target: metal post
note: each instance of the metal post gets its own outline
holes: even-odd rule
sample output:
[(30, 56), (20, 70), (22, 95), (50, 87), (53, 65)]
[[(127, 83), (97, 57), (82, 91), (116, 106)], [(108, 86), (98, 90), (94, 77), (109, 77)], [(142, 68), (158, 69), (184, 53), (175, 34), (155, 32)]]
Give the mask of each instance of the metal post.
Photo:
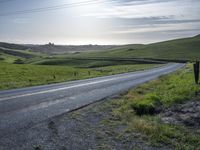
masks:
[(195, 61), (197, 62), (193, 65), (194, 69), (195, 81), (196, 84), (200, 83), (199, 82), (199, 61)]

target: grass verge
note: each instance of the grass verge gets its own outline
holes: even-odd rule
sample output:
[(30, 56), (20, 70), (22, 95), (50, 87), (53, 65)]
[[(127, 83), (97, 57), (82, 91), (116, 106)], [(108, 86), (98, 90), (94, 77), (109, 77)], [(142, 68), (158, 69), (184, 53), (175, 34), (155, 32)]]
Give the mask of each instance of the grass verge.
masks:
[(23, 87), (39, 85), (54, 83), (62, 82), (67, 81), (83, 79), (101, 76), (109, 75), (133, 71), (147, 69), (152, 68), (157, 66), (159, 65), (151, 64), (135, 64), (127, 66), (126, 65), (116, 66), (111, 66), (104, 68), (105, 67), (97, 68), (79, 68), (63, 66), (40, 65), (17, 64), (0, 63), (0, 89), (7, 89)]
[(200, 134), (197, 132), (192, 132), (195, 130), (200, 130), (198, 129), (192, 129), (185, 126), (177, 125), (166, 124), (162, 122), (159, 115), (151, 115), (159, 112), (163, 109), (167, 108), (176, 103), (182, 103), (195, 97), (195, 91), (200, 89), (200, 87), (195, 85), (194, 83), (192, 67), (190, 65), (174, 73), (169, 75), (163, 76), (158, 79), (142, 85), (130, 91), (124, 96), (116, 100), (113, 100), (111, 104), (112, 112), (112, 118), (109, 118), (109, 120), (104, 120), (103, 123), (108, 125), (119, 124), (124, 124), (126, 127), (118, 138), (127, 137), (127, 134), (139, 133), (141, 139), (147, 141), (151, 144), (158, 147), (164, 145), (172, 149), (196, 149), (200, 148)]

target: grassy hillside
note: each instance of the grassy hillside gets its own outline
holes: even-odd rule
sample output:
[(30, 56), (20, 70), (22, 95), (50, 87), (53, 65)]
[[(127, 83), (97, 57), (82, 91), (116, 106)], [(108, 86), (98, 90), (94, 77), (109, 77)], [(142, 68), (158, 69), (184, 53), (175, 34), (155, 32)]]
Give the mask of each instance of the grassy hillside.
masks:
[(87, 52), (100, 51), (104, 50), (108, 50), (113, 49), (118, 47), (120, 46), (114, 45), (55, 45), (52, 43), (47, 44), (43, 45), (26, 44), (14, 44), (10, 43), (0, 42), (0, 48), (12, 49), (14, 50), (29, 51), (34, 52), (51, 55), (55, 55), (62, 54), (70, 53)]
[(107, 50), (118, 47), (119, 46), (111, 45), (75, 45), (77, 46), (73, 45), (57, 45), (51, 44), (47, 44), (45, 45), (34, 45), (29, 49), (33, 52), (39, 52), (44, 54), (53, 55), (63, 54), (70, 53), (88, 52), (92, 52), (97, 51)]
[(29, 60), (39, 60), (43, 59), (46, 55), (40, 53), (32, 52), (28, 50), (23, 50), (13, 49), (0, 47), (0, 62), (3, 62), (14, 63), (18, 60), (22, 60), (20, 61), (25, 62)]
[(1, 42), (0, 43), (0, 47), (11, 49), (15, 49), (24, 50), (28, 49), (28, 47), (24, 45), (16, 44), (9, 43)]
[[(191, 60), (200, 59), (200, 35), (193, 37), (162, 42), (145, 45), (140, 44), (136, 44), (119, 46), (100, 46), (96, 45), (74, 46), (57, 46), (52, 44), (46, 45), (39, 45), (41, 46), (34, 45), (30, 45), (29, 44), (30, 49), (23, 50), (29, 45), (23, 46), (14, 44), (0, 43), (0, 61), (10, 55), (12, 59), (16, 57), (24, 58), (26, 63), (30, 63), (48, 65), (66, 65), (73, 66), (77, 64), (80, 66), (87, 66), (81, 64), (89, 64), (88, 66), (92, 66), (94, 62), (86, 61), (84, 62), (68, 60), (70, 58), (88, 58), (100, 57), (123, 58), (141, 58), (170, 59)], [(51, 55), (56, 54), (62, 53), (68, 51), (83, 51), (81, 52), (64, 54), (60, 55)], [(102, 51), (90, 52), (94, 49)], [(8, 55), (3, 58), (2, 53)], [(38, 54), (34, 52), (43, 52)], [(11, 62), (9, 58), (9, 61), (6, 60), (6, 62)], [(23, 48), (19, 50), (15, 48)], [(4, 48), (8, 46), (10, 48)], [(99, 62), (95, 62), (95, 63), (99, 64)], [(46, 53), (45, 55), (41, 53)], [(101, 66), (100, 64), (96, 66)], [(111, 62), (107, 62), (109, 64)]]
[(73, 55), (70, 56), (73, 57), (122, 57), (129, 58), (133, 57), (142, 58), (149, 58), (178, 59), (200, 59), (200, 37), (199, 35), (194, 37), (181, 39), (174, 40), (163, 42), (156, 43), (145, 45), (141, 45), (137, 47), (131, 45), (123, 46), (125, 47), (115, 48), (114, 50), (95, 53), (85, 53)]

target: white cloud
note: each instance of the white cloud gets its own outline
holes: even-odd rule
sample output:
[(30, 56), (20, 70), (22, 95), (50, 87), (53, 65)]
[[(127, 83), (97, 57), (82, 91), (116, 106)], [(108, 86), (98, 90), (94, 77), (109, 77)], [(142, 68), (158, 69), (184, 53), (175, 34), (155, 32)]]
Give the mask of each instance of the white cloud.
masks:
[[(149, 0), (151, 1), (147, 3), (135, 1), (129, 2), (129, 5), (119, 5), (115, 5), (115, 3), (113, 3), (106, 5), (100, 9), (98, 9), (92, 12), (84, 14), (81, 15), (83, 16), (87, 16), (99, 18), (132, 18), (149, 17), (168, 16), (172, 15), (175, 16), (180, 19), (181, 18), (185, 18), (192, 19), (199, 17), (200, 9), (200, 1), (195, 1), (196, 4), (193, 4), (194, 2), (186, 0), (163, 1), (162, 3), (158, 3), (154, 0), (155, 3), (152, 3), (153, 0)], [(135, 5), (135, 3), (140, 3), (140, 5)]]
[(136, 27), (129, 28), (131, 27), (128, 28), (124, 27), (124, 30), (118, 30), (109, 32), (109, 34), (125, 34), (140, 33), (157, 32), (174, 31), (183, 31), (192, 30), (190, 29), (195, 30), (199, 30), (200, 32), (200, 22), (196, 23), (190, 23), (184, 24), (186, 23), (174, 24), (166, 24), (168, 25), (162, 24), (154, 26), (150, 26), (146, 25), (138, 27), (134, 28)]

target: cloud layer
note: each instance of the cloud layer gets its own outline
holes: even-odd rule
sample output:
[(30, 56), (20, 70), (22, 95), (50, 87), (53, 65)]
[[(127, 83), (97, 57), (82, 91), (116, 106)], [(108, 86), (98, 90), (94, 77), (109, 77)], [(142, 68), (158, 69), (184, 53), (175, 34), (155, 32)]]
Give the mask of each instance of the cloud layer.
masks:
[[(147, 43), (183, 37), (192, 36), (200, 33), (200, 0), (96, 0), (95, 4), (91, 4), (83, 6), (58, 10), (44, 13), (28, 14), (0, 18), (0, 33), (1, 31), (0, 40), (5, 41), (29, 43), (42, 43), (50, 41), (61, 44), (117, 44), (140, 43)], [(1, 10), (19, 10), (19, 5), (21, 10), (22, 10), (28, 7), (31, 8), (35, 5), (35, 7), (41, 5), (41, 1), (37, 0), (31, 3), (24, 0), (20, 0), (24, 3), (17, 3), (10, 6), (0, 6)], [(50, 5), (48, 1), (42, 3), (43, 6)], [(58, 4), (58, 1), (52, 0), (53, 4)], [(65, 0), (60, 0), (59, 4), (65, 3)], [(75, 0), (83, 2), (83, 0)], [(75, 2), (73, 1), (69, 0), (69, 2)]]

